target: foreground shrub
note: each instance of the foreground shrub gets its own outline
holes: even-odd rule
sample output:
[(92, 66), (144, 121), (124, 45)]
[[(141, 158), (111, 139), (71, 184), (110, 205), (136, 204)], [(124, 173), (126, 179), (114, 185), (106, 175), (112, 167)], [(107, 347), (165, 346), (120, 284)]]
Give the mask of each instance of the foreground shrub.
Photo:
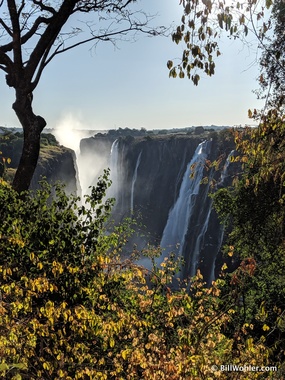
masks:
[(234, 304), (221, 302), (220, 293), (223, 281), (219, 280), (209, 289), (204, 287), (203, 279), (198, 272), (189, 290), (187, 283), (179, 291), (171, 292), (171, 278), (177, 267), (172, 257), (159, 267), (153, 266), (152, 270), (147, 270), (134, 262), (131, 258), (124, 260), (119, 256), (131, 230), (128, 222), (112, 229), (109, 223), (112, 200), (103, 201), (108, 185), (108, 173), (105, 173), (86, 200), (86, 206), (78, 206), (78, 199), (66, 196), (61, 187), (56, 187), (55, 192), (44, 182), (37, 192), (20, 197), (5, 183), (0, 183), (0, 214), (2, 222), (0, 228), (0, 375), (6, 379), (71, 379), (122, 379), (174, 380), (223, 379), (246, 379), (265, 378), (267, 374), (219, 372), (219, 366), (230, 363), (241, 365), (247, 364), (263, 366), (267, 364), (267, 351), (262, 342), (254, 342), (246, 328), (237, 337), (229, 337), (222, 333), (235, 312)]

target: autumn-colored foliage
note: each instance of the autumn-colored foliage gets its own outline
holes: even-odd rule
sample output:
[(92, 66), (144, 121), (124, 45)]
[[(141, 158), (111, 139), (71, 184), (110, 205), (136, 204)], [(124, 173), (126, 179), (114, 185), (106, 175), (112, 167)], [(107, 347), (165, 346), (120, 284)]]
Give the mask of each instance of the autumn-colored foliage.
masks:
[(244, 323), (254, 324), (256, 337), (264, 336), (266, 345), (270, 348), (271, 359), (280, 363), (284, 362), (285, 343), (285, 310), (284, 306), (285, 292), (284, 272), (285, 266), (284, 243), (285, 239), (284, 230), (285, 217), (284, 200), (285, 195), (284, 188), (284, 164), (285, 160), (284, 137), (285, 125), (283, 112), (276, 109), (271, 109), (263, 113), (254, 110), (249, 112), (249, 116), (259, 121), (258, 127), (250, 127), (233, 131), (236, 144), (236, 159), (240, 161), (243, 170), (243, 174), (233, 187), (219, 190), (215, 195), (214, 204), (221, 218), (229, 228), (229, 233), (225, 253), (239, 264), (238, 269), (230, 275), (231, 288), (239, 294), (241, 306), (239, 316), (235, 321), (235, 327)]
[(249, 364), (263, 366), (267, 364), (268, 352), (262, 341), (255, 341), (246, 326), (235, 336), (226, 335), (227, 326), (236, 313), (236, 300), (228, 298), (226, 302), (220, 297), (225, 281), (220, 279), (207, 289), (199, 272), (190, 284), (183, 284), (175, 291), (171, 285), (171, 275), (176, 269), (176, 264), (171, 257), (159, 266), (154, 265), (151, 270), (145, 269), (130, 257), (122, 260), (120, 253), (131, 229), (127, 222), (117, 227), (112, 226), (108, 220), (112, 201), (102, 201), (109, 181), (106, 173), (86, 199), (86, 204), (79, 206), (78, 199), (66, 196), (59, 186), (52, 192), (51, 187), (43, 183), (42, 188), (33, 194), (20, 197), (3, 180), (0, 185), (0, 289), (1, 293), (0, 306), (0, 377), (7, 379), (122, 379), (174, 380), (227, 379), (253, 379), (261, 377), (259, 373), (232, 373), (220, 371), (218, 366), (230, 363), (240, 365)]

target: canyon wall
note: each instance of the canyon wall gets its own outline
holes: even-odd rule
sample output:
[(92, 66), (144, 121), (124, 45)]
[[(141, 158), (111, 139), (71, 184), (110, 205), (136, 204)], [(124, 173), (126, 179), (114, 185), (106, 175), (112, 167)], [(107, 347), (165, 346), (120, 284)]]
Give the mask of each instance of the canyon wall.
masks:
[[(39, 160), (31, 184), (31, 189), (37, 189), (39, 186), (39, 182), (42, 178), (46, 178), (47, 182), (52, 183), (59, 181), (65, 184), (66, 193), (81, 195), (81, 190), (78, 178), (77, 162), (74, 151), (59, 144), (51, 133), (45, 134), (44, 132), (41, 137), (41, 144)], [(6, 160), (7, 164), (5, 170), (2, 168), (2, 173), (7, 181), (12, 181), (16, 170), (18, 166), (22, 150), (23, 142), (23, 135), (19, 132), (14, 133), (14, 132), (4, 128), (0, 129), (0, 148), (1, 154)]]
[[(81, 144), (81, 155), (90, 157), (90, 166), (96, 166), (96, 154), (100, 153), (100, 163), (104, 162), (104, 167), (109, 166), (111, 170), (112, 185), (108, 195), (115, 198), (116, 202), (113, 214), (116, 221), (120, 221), (123, 217), (132, 216), (138, 220), (140, 227), (139, 249), (148, 243), (161, 247), (163, 252), (161, 258), (157, 260), (159, 264), (171, 251), (184, 258), (184, 265), (179, 276), (183, 278), (194, 275), (199, 267), (205, 279), (209, 283), (216, 277), (223, 260), (221, 253), (221, 247), (225, 230), (220, 224), (216, 214), (212, 207), (212, 201), (209, 194), (219, 187), (231, 185), (232, 175), (237, 171), (230, 159), (233, 155), (233, 142), (227, 133), (210, 132), (197, 135), (173, 134), (139, 137), (127, 136), (116, 140), (102, 137), (89, 139)], [(208, 161), (220, 160), (219, 170), (207, 166)], [(92, 152), (94, 152), (94, 160), (92, 165)], [(91, 180), (95, 183), (97, 177)]]

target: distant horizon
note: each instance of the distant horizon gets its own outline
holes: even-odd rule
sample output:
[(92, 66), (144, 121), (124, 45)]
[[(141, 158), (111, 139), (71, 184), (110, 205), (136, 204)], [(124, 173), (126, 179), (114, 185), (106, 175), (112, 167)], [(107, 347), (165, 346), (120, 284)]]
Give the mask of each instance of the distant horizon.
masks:
[[(248, 126), (256, 126), (255, 124), (251, 124), (247, 123), (245, 124), (204, 124), (188, 125), (180, 127), (166, 128), (153, 128), (137, 127), (132, 128), (125, 126), (127, 127), (122, 127), (120, 126), (111, 128), (103, 129), (81, 128), (72, 128), (69, 130), (74, 131), (82, 132), (86, 131), (86, 132), (90, 131), (95, 131), (99, 133), (102, 132), (107, 132), (111, 130), (116, 130), (116, 131), (120, 129), (125, 130), (125, 129), (134, 130), (144, 130), (149, 131), (164, 130), (168, 131), (175, 130), (179, 130), (183, 129), (200, 127), (217, 128), (225, 128), (240, 127), (242, 128)], [(14, 126), (0, 125), (0, 128), (10, 129), (17, 130), (22, 130), (24, 129), (20, 126)], [(45, 131), (59, 131), (60, 129), (61, 128), (51, 127), (47, 127), (43, 129), (42, 133), (45, 133)]]

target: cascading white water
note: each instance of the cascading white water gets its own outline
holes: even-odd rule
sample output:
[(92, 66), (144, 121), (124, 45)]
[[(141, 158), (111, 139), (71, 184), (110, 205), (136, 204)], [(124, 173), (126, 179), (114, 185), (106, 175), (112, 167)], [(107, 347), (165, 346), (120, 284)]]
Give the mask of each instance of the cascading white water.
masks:
[[(200, 185), (203, 175), (205, 159), (206, 159), (211, 141), (204, 141), (198, 145), (198, 146), (191, 161), (187, 166), (182, 182), (177, 200), (169, 213), (167, 222), (165, 226), (160, 244), (164, 251), (163, 255), (157, 260), (158, 264), (162, 262), (169, 252), (173, 251), (178, 255), (182, 254), (189, 223), (191, 218), (196, 197), (199, 192)], [(190, 179), (191, 169), (194, 165), (194, 177)]]
[(212, 210), (212, 200), (208, 206), (206, 217), (203, 224), (202, 225), (198, 236), (197, 236), (193, 252), (191, 252), (191, 261), (189, 275), (191, 277), (195, 276), (197, 272), (199, 260), (199, 256), (204, 242), (205, 235), (207, 232), (210, 218)]
[[(216, 278), (215, 272), (216, 266), (216, 256), (212, 263), (211, 268), (210, 274), (209, 275), (208, 284), (212, 284), (212, 283)], [(219, 239), (219, 243), (217, 249), (217, 253), (220, 252), (221, 247), (224, 239), (224, 233), (225, 229), (223, 225), (221, 225), (220, 228)]]
[[(227, 157), (227, 158), (222, 171), (218, 185), (223, 186), (226, 178), (228, 177), (228, 173), (231, 162), (232, 164), (231, 158), (234, 154), (236, 150), (232, 150)], [(225, 226), (221, 224), (219, 228), (220, 228), (219, 239), (217, 252), (219, 252), (223, 243), (224, 238)], [(211, 284), (215, 279), (215, 260), (212, 264), (211, 271), (209, 277), (209, 284)]]
[(108, 189), (107, 196), (109, 198), (116, 198), (118, 194), (118, 178), (119, 180), (118, 169), (119, 149), (119, 141), (117, 138), (113, 143), (111, 147), (110, 158), (110, 178), (112, 182), (112, 186)]
[(221, 175), (220, 179), (219, 184), (223, 184), (228, 174), (228, 169), (231, 162), (231, 158), (233, 155), (235, 151), (236, 150), (232, 150), (229, 154), (224, 165)]
[(131, 189), (131, 213), (133, 213), (134, 207), (134, 195), (135, 185), (137, 178), (138, 167), (139, 167), (141, 160), (142, 151), (141, 151), (138, 156), (134, 172), (132, 180)]

